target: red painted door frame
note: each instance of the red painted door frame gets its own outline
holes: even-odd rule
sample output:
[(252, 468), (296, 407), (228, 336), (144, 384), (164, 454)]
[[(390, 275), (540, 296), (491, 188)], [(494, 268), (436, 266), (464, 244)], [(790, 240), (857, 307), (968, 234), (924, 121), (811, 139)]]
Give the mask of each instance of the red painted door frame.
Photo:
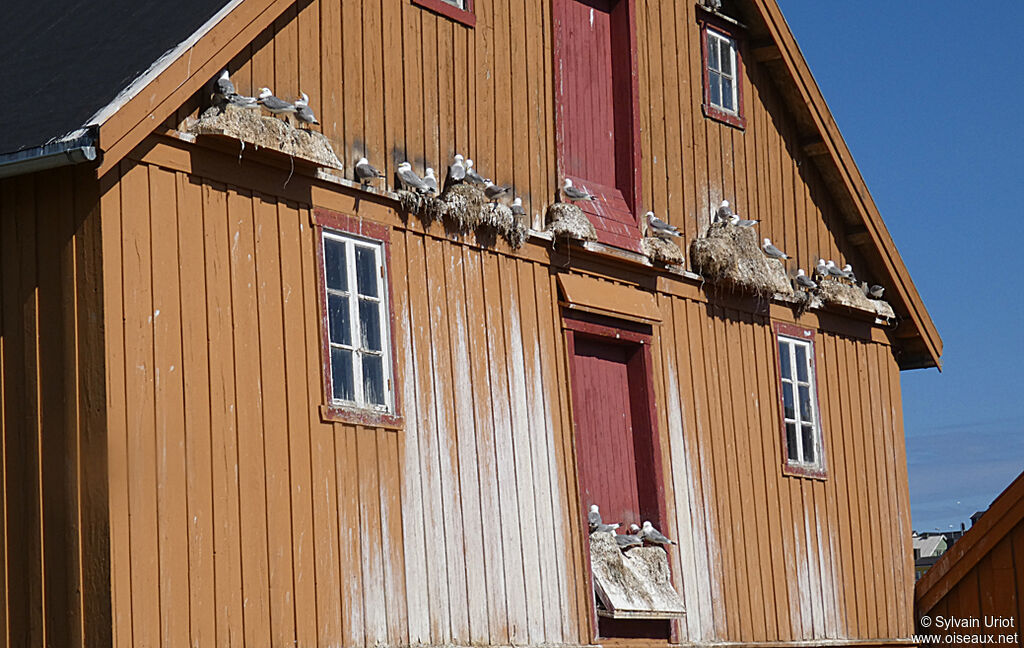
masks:
[[(644, 434), (650, 454), (637, 456), (635, 461), (649, 461), (651, 478), (642, 486), (638, 482), (638, 494), (645, 519), (649, 519), (657, 528), (663, 528), (666, 511), (665, 482), (660, 450), (661, 443), (658, 431), (653, 379), (652, 334), (636, 330), (644, 326), (566, 310), (563, 314), (563, 326), (565, 330), (569, 370), (574, 446), (577, 458), (581, 456), (579, 424), (576, 408), (583, 400), (578, 379), (573, 375), (577, 340), (583, 339), (596, 340), (606, 344), (627, 347), (631, 353), (628, 363), (630, 386), (630, 406), (634, 434)], [(583, 557), (590, 557), (587, 508), (581, 505), (580, 525), (583, 542)], [(590, 603), (591, 641), (598, 643), (599, 620), (595, 606)], [(617, 621), (627, 632), (640, 634), (630, 636), (643, 637), (644, 626), (634, 621)], [(584, 495), (577, 462), (577, 496), (582, 504)], [(587, 566), (586, 573), (588, 592), (593, 592), (592, 575), (589, 568), (589, 558), (585, 558)], [(671, 623), (669, 636), (664, 638), (676, 641), (676, 623)]]
[[(620, 102), (629, 108), (629, 115), (616, 125), (624, 131), (622, 137), (632, 148), (624, 160), (616, 155), (617, 163), (630, 166), (627, 185), (616, 187), (630, 213), (628, 217), (621, 216), (621, 211), (601, 200), (592, 205), (583, 205), (598, 232), (599, 241), (618, 247), (639, 251), (639, 217), (641, 209), (641, 158), (638, 92), (638, 67), (635, 0), (610, 0), (617, 10), (623, 7), (628, 18), (626, 45), (628, 52), (629, 88), (614, 87), (616, 103)], [(582, 184), (590, 188), (593, 179), (581, 178), (572, 174), (566, 165), (564, 144), (568, 136), (567, 120), (564, 97), (567, 80), (563, 74), (561, 62), (570, 50), (562, 39), (569, 4), (579, 0), (553, 0), (553, 73), (555, 86), (556, 120), (556, 157), (559, 179), (569, 176), (578, 185)], [(603, 193), (608, 188), (595, 185), (591, 193)], [(622, 97), (627, 90), (630, 96)]]

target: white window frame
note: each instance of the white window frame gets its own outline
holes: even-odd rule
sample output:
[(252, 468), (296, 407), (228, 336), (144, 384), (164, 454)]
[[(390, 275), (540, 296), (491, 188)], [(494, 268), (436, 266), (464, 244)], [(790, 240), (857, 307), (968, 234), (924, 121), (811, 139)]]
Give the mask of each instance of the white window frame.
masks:
[[(737, 45), (735, 39), (709, 26), (706, 30), (707, 38), (706, 49), (706, 82), (708, 86), (708, 102), (713, 107), (731, 115), (739, 116), (740, 112), (739, 99), (739, 93)], [(730, 79), (732, 88), (731, 95), (733, 109), (723, 105), (722, 79)], [(722, 44), (728, 45), (731, 74), (724, 73), (721, 68)], [(713, 44), (718, 44), (719, 62), (718, 68), (712, 67), (712, 52)], [(714, 103), (711, 85), (717, 82), (720, 103)], [(718, 76), (717, 81), (714, 75)]]
[[(822, 431), (817, 396), (813, 340), (796, 337), (779, 332), (777, 336), (779, 367), (780, 400), (783, 422), (783, 441), (786, 445), (785, 450), (788, 465), (799, 468), (814, 471), (824, 470)], [(804, 448), (803, 427), (809, 423), (812, 427), (814, 461), (805, 461), (806, 452)], [(810, 420), (804, 420), (801, 410), (799, 390), (801, 386), (808, 388), (810, 401)], [(796, 348), (801, 347), (805, 350), (806, 372), (807, 380), (802, 382), (799, 377)], [(793, 397), (793, 417), (786, 417), (784, 392), (786, 383), (791, 386)], [(797, 457), (791, 456), (788, 448), (789, 436), (788, 426), (792, 424), (795, 428)], [(788, 346), (790, 367), (790, 378), (786, 378), (782, 371), (783, 354), (781, 348), (784, 344)]]
[(440, 0), (443, 2), (463, 11), (468, 11), (468, 0)]
[[(391, 338), (384, 243), (323, 227), (321, 244), (324, 257), (324, 264), (321, 279), (325, 297), (324, 302), (328, 351), (326, 360), (328, 376), (329, 400), (332, 405), (390, 414), (394, 412), (394, 399), (391, 368)], [(334, 393), (334, 379), (333, 348), (352, 352), (352, 376), (354, 391), (354, 400), (348, 400), (336, 397)], [(369, 355), (381, 357), (384, 398), (384, 404), (370, 403), (366, 401), (362, 376), (363, 357)], [(358, 294), (355, 251), (357, 247), (372, 250), (374, 254), (377, 285), (377, 297), (372, 297)], [(377, 303), (381, 351), (376, 351), (363, 347), (360, 326), (359, 301)], [(328, 287), (326, 262), (328, 241), (341, 242), (345, 247), (346, 291)], [(349, 345), (334, 342), (331, 334), (330, 299), (332, 295), (347, 299), (349, 308)]]

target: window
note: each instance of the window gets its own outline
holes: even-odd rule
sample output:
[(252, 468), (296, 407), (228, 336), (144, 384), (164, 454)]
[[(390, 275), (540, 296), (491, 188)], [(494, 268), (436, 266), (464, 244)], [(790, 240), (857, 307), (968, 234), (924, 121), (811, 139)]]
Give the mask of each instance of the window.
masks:
[(413, 4), (442, 15), (468, 27), (475, 27), (474, 0), (411, 0)]
[(317, 209), (316, 216), (321, 274), (321, 293), (325, 406), (324, 417), (328, 419), (382, 425), (397, 424), (391, 350), (391, 322), (386, 268), (388, 231), (386, 227), (371, 224)]
[(702, 42), (704, 65), (704, 111), (707, 116), (740, 128), (745, 126), (742, 108), (742, 62), (737, 41), (727, 30), (704, 23), (702, 27)]
[(776, 324), (779, 370), (780, 398), (782, 409), (782, 437), (787, 473), (808, 476), (824, 477), (823, 445), (817, 398), (813, 337), (813, 331), (792, 326)]

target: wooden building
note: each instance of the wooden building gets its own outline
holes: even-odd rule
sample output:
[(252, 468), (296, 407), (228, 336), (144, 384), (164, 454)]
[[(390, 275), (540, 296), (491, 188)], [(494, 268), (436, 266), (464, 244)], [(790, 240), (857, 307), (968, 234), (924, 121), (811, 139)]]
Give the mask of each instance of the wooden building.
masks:
[(1020, 624), (1024, 614), (1024, 472), (994, 500), (989, 508), (960, 539), (955, 542), (921, 578), (916, 584), (915, 607), (919, 633), (936, 636), (939, 643), (995, 643), (1003, 645), (1023, 646)]
[[(774, 0), (725, 0), (716, 12), (694, 2), (657, 0), (234, 0), (210, 10), (199, 2), (109, 1), (113, 10), (57, 1), (11, 17), (0, 53), (13, 71), (0, 121), (0, 426), (3, 469), (0, 634), (6, 646), (472, 646), (629, 644), (882, 646), (906, 644), (914, 629), (910, 522), (899, 371), (940, 365), (941, 340)], [(838, 307), (797, 308), (790, 299), (715, 288), (690, 268), (660, 264), (639, 253), (641, 215), (649, 209), (679, 229), (681, 250), (706, 232), (712, 212), (723, 198), (791, 257), (784, 267), (812, 269), (818, 257), (852, 264), (859, 277), (884, 286), (894, 318)], [(592, 502), (623, 521), (649, 520), (680, 543), (668, 551), (672, 582), (685, 603), (684, 618), (611, 622), (595, 611), (584, 513)], [(522, 197), (532, 232), (519, 249), (498, 237), (460, 233), (406, 214), (392, 191), (398, 162), (444, 171), (457, 152)], [(183, 134), (208, 107), (210, 82), (225, 67), (243, 95), (268, 87), (287, 99), (304, 91), (344, 169), (332, 176), (299, 159), (217, 136)], [(587, 210), (599, 240), (585, 243), (551, 238), (545, 213), (566, 176), (599, 196)], [(388, 176), (367, 189), (353, 181), (352, 167), (364, 155)]]

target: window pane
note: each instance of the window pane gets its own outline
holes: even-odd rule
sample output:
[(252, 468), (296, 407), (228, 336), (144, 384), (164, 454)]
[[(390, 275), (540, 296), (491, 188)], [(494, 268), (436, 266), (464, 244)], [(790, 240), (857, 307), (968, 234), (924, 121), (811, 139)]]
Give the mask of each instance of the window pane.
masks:
[(793, 392), (793, 385), (790, 383), (782, 383), (783, 391), (784, 417), (787, 419), (795, 419), (794, 397)]
[(811, 400), (809, 387), (800, 385), (799, 390), (801, 421), (806, 422), (814, 421), (811, 411)]
[(780, 366), (783, 379), (792, 380), (789, 344), (779, 339), (778, 345), (779, 345)]
[(353, 401), (355, 397), (354, 391), (353, 366), (352, 352), (343, 349), (331, 348), (331, 368), (333, 395), (334, 400), (344, 400)]
[(713, 35), (709, 33), (708, 38), (708, 55), (709, 59), (708, 63), (708, 67), (713, 70), (720, 70), (719, 59), (719, 40)]
[(805, 382), (808, 381), (808, 366), (807, 347), (801, 344), (794, 345), (796, 354), (797, 371), (798, 379)]
[(367, 404), (385, 405), (383, 369), (382, 360), (382, 356), (364, 355), (362, 357), (363, 381), (363, 393)]
[(361, 337), (361, 348), (376, 351), (381, 351), (381, 327), (379, 309), (379, 303), (360, 299), (359, 304), (359, 310)]
[(816, 461), (814, 437), (814, 428), (810, 425), (802, 425), (802, 431), (803, 461), (807, 463), (815, 463)]
[(348, 291), (346, 267), (345, 248), (344, 243), (324, 237), (324, 254), (327, 288)]
[(733, 83), (731, 79), (723, 77), (722, 80), (722, 107), (731, 110), (735, 109), (733, 98)]
[(357, 288), (360, 295), (372, 297), (377, 297), (378, 293), (376, 259), (375, 251), (372, 249), (356, 246), (356, 258)]
[(332, 294), (328, 294), (328, 301), (330, 341), (337, 344), (351, 345), (351, 330), (349, 297)]
[(732, 45), (730, 41), (723, 41), (721, 43), (721, 66), (720, 70), (726, 75), (732, 77)]
[(721, 78), (717, 73), (711, 72), (709, 75), (709, 80), (710, 102), (713, 106), (721, 106), (721, 87), (720, 89)]
[(791, 461), (799, 461), (797, 442), (797, 436), (796, 425), (792, 423), (786, 423), (786, 434), (788, 457)]

